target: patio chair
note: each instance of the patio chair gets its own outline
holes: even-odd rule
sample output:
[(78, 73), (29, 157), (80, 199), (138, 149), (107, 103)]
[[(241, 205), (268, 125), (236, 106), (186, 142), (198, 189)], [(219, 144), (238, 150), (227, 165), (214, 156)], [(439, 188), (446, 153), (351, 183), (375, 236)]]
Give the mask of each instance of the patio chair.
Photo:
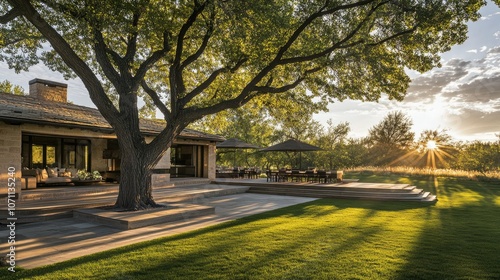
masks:
[(288, 174), (286, 170), (282, 169), (281, 168), (278, 172), (277, 177), (277, 181), (279, 182), (283, 182), (288, 181)]
[(327, 175), (328, 177), (326, 170), (318, 170), (316, 176), (317, 179), (319, 183), (323, 183), (322, 182), (326, 183), (327, 179)]
[(305, 171), (305, 177), (307, 182), (312, 182), (316, 180), (316, 174), (314, 170), (310, 169)]

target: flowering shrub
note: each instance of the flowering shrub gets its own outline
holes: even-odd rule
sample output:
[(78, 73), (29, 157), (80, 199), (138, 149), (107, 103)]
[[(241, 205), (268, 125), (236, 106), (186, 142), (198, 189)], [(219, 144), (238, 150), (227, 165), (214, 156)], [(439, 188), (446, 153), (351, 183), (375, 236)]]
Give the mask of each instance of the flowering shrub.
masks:
[(85, 180), (90, 177), (91, 174), (85, 170), (83, 168), (82, 170), (78, 170), (77, 175), (77, 177), (81, 180)]
[(96, 170), (92, 172), (92, 178), (95, 180), (102, 180), (102, 176), (99, 171)]
[(92, 172), (92, 173), (85, 171), (87, 170), (81, 169), (83, 170), (78, 170), (77, 175), (77, 177), (81, 180), (101, 180), (102, 178), (102, 176), (98, 170)]

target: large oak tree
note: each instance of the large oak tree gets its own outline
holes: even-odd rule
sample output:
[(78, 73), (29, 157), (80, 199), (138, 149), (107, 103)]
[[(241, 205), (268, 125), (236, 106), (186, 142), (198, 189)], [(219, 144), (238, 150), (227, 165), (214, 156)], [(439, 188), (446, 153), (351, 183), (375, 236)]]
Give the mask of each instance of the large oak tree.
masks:
[[(477, 11), (484, 4), (483, 0), (279, 0), (234, 1), (212, 0), (181, 0), (173, 1), (143, 0), (0, 0), (0, 58), (17, 70), (24, 70), (41, 60), (52, 69), (80, 77), (97, 109), (115, 130), (122, 153), (120, 190), (117, 201), (119, 207), (138, 209), (156, 205), (152, 196), (150, 171), (170, 146), (174, 138), (189, 124), (206, 116), (230, 108), (241, 107), (257, 96), (286, 93), (287, 98), (315, 98), (330, 101), (348, 98), (369, 101), (376, 101), (384, 94), (399, 101), (403, 98), (409, 82), (405, 69), (425, 71), (439, 65), (439, 54), (466, 40), (466, 21), (478, 19)], [(164, 116), (165, 129), (148, 144), (139, 128), (140, 99), (155, 106)], [(117, 99), (110, 98), (112, 92)]]

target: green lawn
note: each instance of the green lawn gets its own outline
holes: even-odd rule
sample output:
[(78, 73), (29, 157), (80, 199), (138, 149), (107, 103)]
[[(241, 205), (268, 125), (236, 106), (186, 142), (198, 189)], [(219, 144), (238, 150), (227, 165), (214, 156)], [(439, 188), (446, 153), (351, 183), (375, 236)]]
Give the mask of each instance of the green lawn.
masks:
[(439, 201), (434, 205), (406, 202), (384, 202), (338, 199), (325, 199), (281, 209), (196, 231), (146, 242), (32, 270), (24, 270), (13, 275), (2, 270), (0, 277), (16, 279), (251, 279), (500, 279), (500, 184), (461, 180), (452, 178), (410, 177), (350, 174), (346, 176), (368, 182), (411, 183), (438, 195)]

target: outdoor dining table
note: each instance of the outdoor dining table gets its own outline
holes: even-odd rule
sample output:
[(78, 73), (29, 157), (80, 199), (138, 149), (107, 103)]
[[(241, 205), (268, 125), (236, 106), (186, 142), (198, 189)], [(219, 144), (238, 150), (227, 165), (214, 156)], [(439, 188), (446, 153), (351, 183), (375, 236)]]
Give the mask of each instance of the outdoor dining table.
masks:
[(343, 171), (339, 171), (335, 170), (331, 171), (327, 171), (299, 170), (283, 170), (275, 171), (268, 170), (266, 173), (268, 182), (290, 182), (288, 181), (297, 182), (317, 182), (322, 183), (333, 182), (337, 182), (342, 180)]
[(243, 178), (250, 179), (257, 179), (260, 174), (261, 174), (260, 170), (252, 169), (254, 168), (248, 169), (244, 169), (234, 168), (236, 169), (228, 170), (217, 170), (216, 173), (216, 177), (219, 178), (234, 178), (245, 179)]

